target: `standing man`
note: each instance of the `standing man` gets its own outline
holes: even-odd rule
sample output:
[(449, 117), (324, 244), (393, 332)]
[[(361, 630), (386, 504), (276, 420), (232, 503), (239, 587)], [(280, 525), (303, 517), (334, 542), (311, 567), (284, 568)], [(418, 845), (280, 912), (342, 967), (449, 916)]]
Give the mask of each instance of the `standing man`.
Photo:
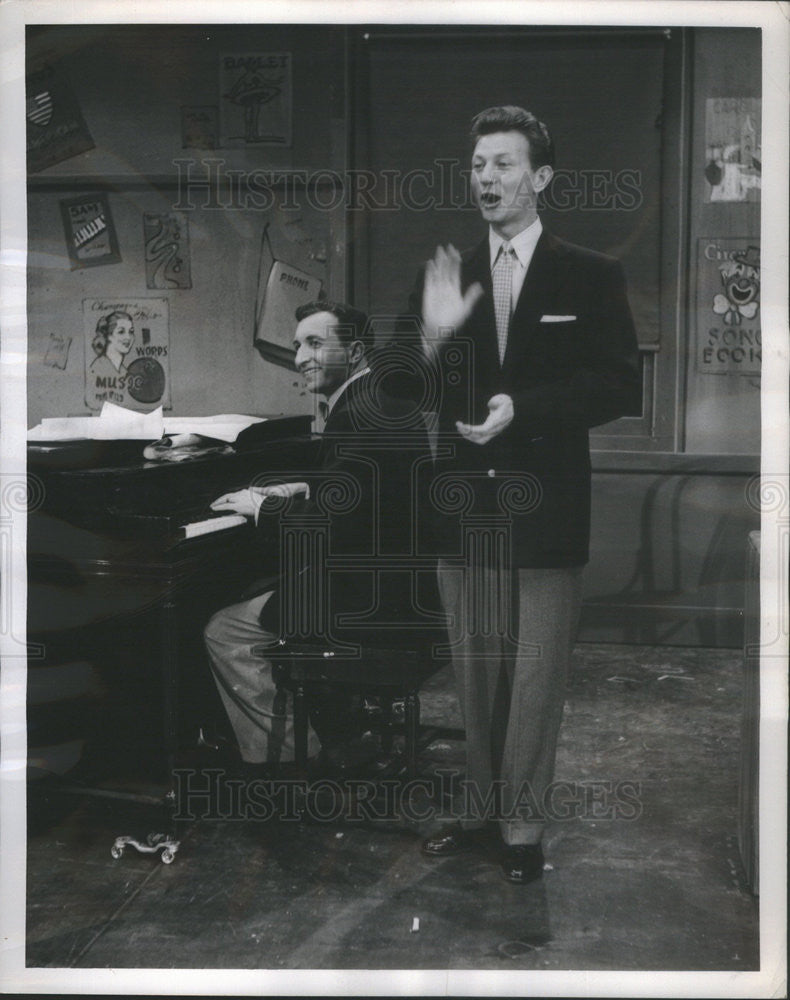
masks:
[[(450, 624), (452, 657), (466, 730), (468, 802), (478, 805), (422, 843), (425, 855), (440, 857), (496, 843), (505, 879), (524, 884), (541, 876), (544, 861), (541, 843), (544, 819), (525, 804), (541, 802), (552, 778), (568, 668), (581, 604), (581, 569), (588, 560), (590, 512), (589, 428), (639, 410), (641, 395), (637, 346), (621, 265), (613, 258), (563, 242), (544, 230), (536, 211), (536, 199), (553, 177), (554, 148), (546, 126), (523, 108), (505, 105), (480, 112), (472, 122), (472, 192), (489, 232), (479, 245), (464, 254), (440, 246), (421, 274), (411, 302), (412, 315), (422, 315), (423, 350), (436, 366), (440, 382), (439, 439), (451, 456), (437, 462), (437, 480), (454, 475), (468, 484), (472, 514), (501, 514), (509, 525), (509, 551), (494, 564), (465, 547), (463, 571), (458, 568), (458, 535), (447, 534), (439, 567), (439, 585)], [(502, 795), (494, 827), (488, 810), (478, 808), (494, 790)], [(506, 498), (508, 482), (529, 499), (510, 510)], [(458, 359), (466, 350), (466, 375), (458, 379)]]
[[(300, 306), (296, 313), (295, 365), (305, 380), (308, 391), (324, 398), (325, 423), (316, 468), (305, 481), (244, 489), (218, 498), (211, 507), (219, 512), (244, 514), (265, 530), (267, 499), (305, 495), (307, 520), (328, 511), (327, 555), (336, 561), (347, 556), (352, 568), (321, 577), (315, 585), (326, 600), (327, 617), (313, 608), (295, 608), (300, 621), (311, 618), (327, 633), (308, 637), (323, 642), (336, 635), (338, 623), (344, 640), (363, 644), (370, 634), (401, 638), (400, 624), (414, 618), (410, 581), (401, 573), (379, 572), (374, 585), (374, 573), (390, 556), (395, 567), (411, 542), (409, 508), (414, 491), (414, 470), (430, 462), (430, 449), (422, 415), (407, 404), (384, 395), (367, 364), (370, 331), (365, 314), (345, 304), (322, 301)], [(283, 567), (278, 587), (217, 612), (205, 628), (205, 640), (212, 670), (249, 776), (269, 773), (272, 767), (295, 759), (293, 723), (278, 692), (264, 648), (279, 639), (283, 594), (298, 589), (288, 573), (307, 573), (316, 568), (305, 564)], [(342, 705), (336, 701), (311, 711), (308, 753), (315, 754), (319, 748), (337, 750), (330, 763), (342, 767), (361, 763), (359, 746), (351, 759), (339, 744), (353, 734)], [(352, 616), (362, 624), (343, 630), (343, 620)]]

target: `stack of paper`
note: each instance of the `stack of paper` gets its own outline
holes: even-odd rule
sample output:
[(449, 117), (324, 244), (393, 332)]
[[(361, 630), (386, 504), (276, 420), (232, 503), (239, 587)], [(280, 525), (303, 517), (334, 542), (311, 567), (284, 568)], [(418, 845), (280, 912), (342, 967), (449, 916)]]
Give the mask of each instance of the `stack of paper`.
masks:
[(216, 439), (232, 444), (237, 438), (240, 432), (255, 423), (263, 422), (266, 418), (235, 414), (222, 414), (213, 416), (195, 417), (165, 417), (164, 422), (164, 435), (193, 434)]
[(230, 443), (234, 442), (243, 429), (266, 418), (237, 414), (226, 414), (198, 417), (164, 417), (161, 406), (147, 414), (133, 411), (105, 401), (99, 416), (51, 418), (44, 418), (40, 424), (28, 431), (28, 441), (54, 441), (83, 439), (104, 440), (118, 439), (156, 441), (166, 435), (181, 434), (196, 434)]
[(53, 441), (83, 439), (103, 440), (124, 439), (155, 440), (163, 435), (163, 416), (161, 407), (147, 414), (139, 413), (106, 402), (99, 417), (78, 417), (44, 418), (41, 423), (28, 432), (28, 441)]

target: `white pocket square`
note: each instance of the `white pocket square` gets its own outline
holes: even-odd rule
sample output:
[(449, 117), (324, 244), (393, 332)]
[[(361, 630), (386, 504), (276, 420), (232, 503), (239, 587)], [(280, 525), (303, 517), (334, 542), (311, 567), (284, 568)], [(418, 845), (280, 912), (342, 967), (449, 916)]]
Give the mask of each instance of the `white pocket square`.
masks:
[(539, 321), (543, 323), (576, 321), (577, 317), (576, 315), (556, 315), (544, 314)]

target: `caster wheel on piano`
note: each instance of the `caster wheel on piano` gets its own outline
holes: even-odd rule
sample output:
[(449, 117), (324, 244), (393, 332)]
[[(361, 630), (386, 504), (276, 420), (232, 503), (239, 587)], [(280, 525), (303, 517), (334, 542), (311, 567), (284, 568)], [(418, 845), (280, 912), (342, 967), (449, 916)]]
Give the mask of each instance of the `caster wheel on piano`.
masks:
[(175, 858), (175, 853), (169, 848), (165, 848), (161, 854), (161, 862), (164, 864), (171, 864)]
[(116, 845), (113, 845), (111, 849), (111, 855), (113, 859), (118, 860), (123, 856), (124, 852), (123, 848)]

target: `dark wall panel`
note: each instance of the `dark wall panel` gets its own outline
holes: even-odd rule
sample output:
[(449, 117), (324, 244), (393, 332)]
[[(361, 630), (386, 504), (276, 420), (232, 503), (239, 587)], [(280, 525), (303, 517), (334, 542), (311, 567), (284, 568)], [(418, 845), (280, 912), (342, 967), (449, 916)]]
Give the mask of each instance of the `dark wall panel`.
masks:
[[(392, 178), (384, 207), (373, 205), (365, 216), (369, 248), (362, 254), (355, 292), (377, 313), (402, 310), (419, 263), (431, 255), (436, 244), (451, 241), (458, 247), (469, 247), (485, 234), (476, 209), (465, 196), (471, 150), (467, 137), (471, 118), (479, 110), (497, 104), (518, 104), (532, 111), (550, 127), (557, 149), (557, 176), (545, 199), (544, 224), (563, 237), (622, 258), (626, 269), (640, 340), (647, 343), (658, 340), (658, 304), (661, 118), (665, 37), (659, 32), (621, 36), (587, 33), (555, 37), (513, 30), (499, 36), (372, 35), (362, 49), (359, 64), (362, 91), (367, 86), (367, 102), (356, 123), (360, 134), (361, 158), (385, 194), (384, 171), (396, 172), (401, 182), (396, 192)], [(410, 171), (426, 171), (424, 178), (416, 175), (409, 188)]]

